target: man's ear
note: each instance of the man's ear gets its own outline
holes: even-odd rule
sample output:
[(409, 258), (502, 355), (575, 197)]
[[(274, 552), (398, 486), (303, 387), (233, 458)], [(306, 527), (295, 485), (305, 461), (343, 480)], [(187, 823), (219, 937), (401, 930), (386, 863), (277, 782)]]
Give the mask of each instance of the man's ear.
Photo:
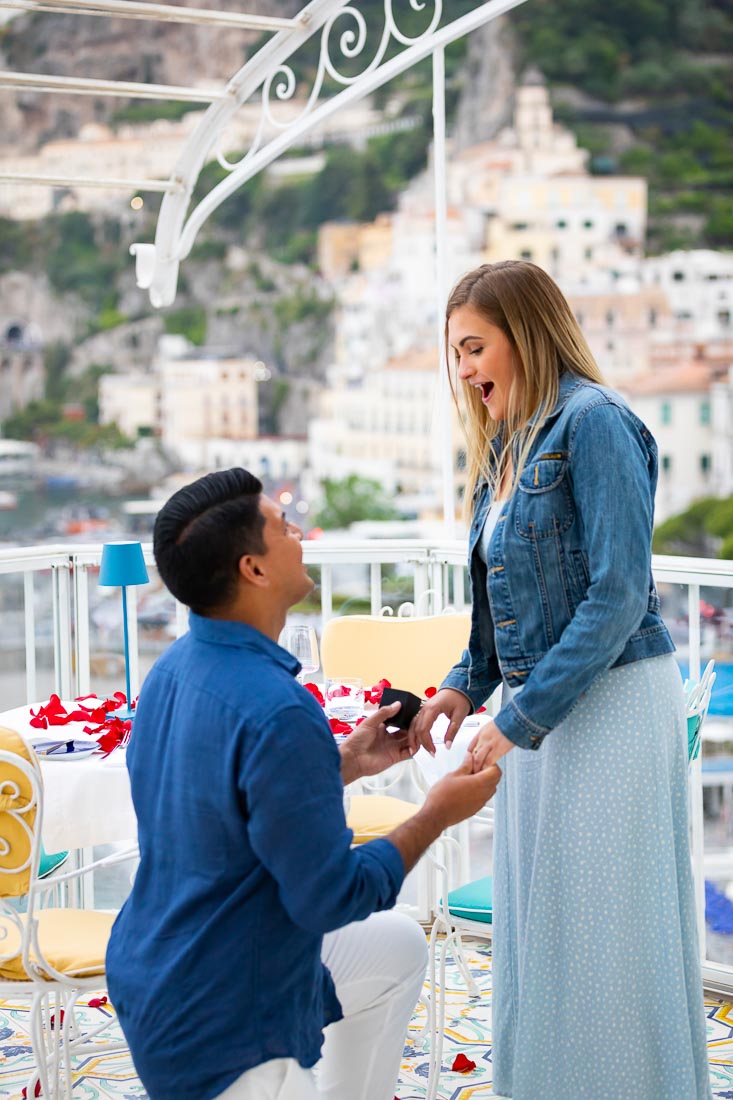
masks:
[(242, 578), (249, 583), (257, 587), (264, 587), (267, 583), (267, 579), (263, 564), (262, 556), (249, 554), (243, 556), (239, 559), (238, 568), (239, 573)]

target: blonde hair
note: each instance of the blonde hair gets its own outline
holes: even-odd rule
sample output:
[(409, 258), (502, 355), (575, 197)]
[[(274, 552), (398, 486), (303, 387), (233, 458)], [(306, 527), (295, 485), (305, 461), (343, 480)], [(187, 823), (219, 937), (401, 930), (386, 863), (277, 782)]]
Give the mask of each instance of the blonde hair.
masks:
[[(510, 492), (514, 491), (544, 420), (557, 403), (560, 376), (568, 370), (590, 381), (603, 384), (604, 380), (568, 303), (556, 284), (544, 270), (530, 262), (509, 260), (481, 266), (463, 276), (450, 294), (446, 309), (446, 343), (451, 390), (460, 414), (458, 388), (451, 369), (448, 339), (448, 321), (457, 307), (468, 306), (502, 331), (511, 343), (516, 374), (508, 398), (505, 421), (492, 420), (476, 388), (464, 382), (466, 416), (461, 418), (467, 442), (468, 478), (463, 510), (470, 515), (475, 488), (481, 478), (486, 478), (493, 491), (501, 485), (516, 449), (516, 461), (512, 472)], [(493, 442), (497, 435), (501, 436), (498, 450)]]

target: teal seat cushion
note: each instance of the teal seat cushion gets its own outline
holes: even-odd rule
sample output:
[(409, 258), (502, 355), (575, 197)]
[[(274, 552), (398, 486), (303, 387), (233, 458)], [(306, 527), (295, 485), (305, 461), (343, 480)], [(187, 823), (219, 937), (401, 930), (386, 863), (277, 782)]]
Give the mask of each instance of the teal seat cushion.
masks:
[(492, 923), (493, 903), (493, 887), (491, 875), (471, 882), (452, 891), (448, 895), (448, 911), (455, 916), (486, 923)]
[(692, 715), (687, 718), (688, 742), (688, 760), (692, 761), (697, 758), (700, 747), (700, 730), (702, 723), (702, 719), (700, 715)]
[(45, 852), (45, 848), (41, 845), (39, 860), (38, 878), (41, 879), (48, 876), (65, 862), (69, 855), (68, 851), (61, 852), (50, 854)]

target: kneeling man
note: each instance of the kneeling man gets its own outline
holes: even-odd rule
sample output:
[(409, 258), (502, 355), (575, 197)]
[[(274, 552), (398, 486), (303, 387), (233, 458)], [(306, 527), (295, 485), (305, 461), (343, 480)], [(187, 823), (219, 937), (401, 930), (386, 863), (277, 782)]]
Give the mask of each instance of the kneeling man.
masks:
[(155, 520), (154, 551), (160, 576), (176, 598), (190, 608), (190, 629), (157, 660), (141, 691), (128, 758), (142, 856), (131, 894), (114, 924), (107, 958), (108, 986), (142, 1082), (152, 1100), (392, 1100), (408, 1024), (426, 972), (426, 943), (421, 927), (391, 909), (406, 874), (443, 829), (477, 812), (493, 794), (501, 774), (496, 766), (471, 775), (471, 761), (433, 787), (422, 808), (389, 836), (352, 849), (343, 809), (343, 784), (410, 756), (416, 747), (408, 736), (395, 740), (384, 727), (400, 705), (382, 708), (358, 727), (339, 751), (317, 701), (296, 681), (299, 663), (276, 643), (288, 612), (313, 586), (302, 563), (301, 532), (266, 495), (258, 479), (241, 468), (208, 475), (173, 495)]

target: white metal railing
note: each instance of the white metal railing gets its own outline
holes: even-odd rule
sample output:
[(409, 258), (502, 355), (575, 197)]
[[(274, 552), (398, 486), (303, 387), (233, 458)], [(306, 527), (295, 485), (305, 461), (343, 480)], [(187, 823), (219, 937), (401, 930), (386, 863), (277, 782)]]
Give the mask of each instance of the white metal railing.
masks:
[[(93, 682), (92, 582), (101, 559), (102, 546), (64, 544), (1, 550), (0, 560), (0, 671), (9, 671), (5, 655), (12, 651), (17, 663), (24, 663), (25, 702), (39, 701), (39, 624), (42, 619), (51, 625), (51, 638), (45, 641), (53, 671), (53, 688), (66, 699), (85, 694), (99, 686)], [(303, 545), (305, 563), (319, 574), (314, 606), (304, 612), (322, 623), (335, 614), (337, 601), (346, 595), (359, 597), (361, 609), (377, 614), (386, 610), (388, 574), (399, 571), (399, 600), (419, 614), (438, 614), (447, 607), (464, 608), (467, 600), (465, 540), (344, 540), (305, 541)], [(663, 598), (663, 609), (676, 596), (677, 641), (688, 657), (692, 680), (700, 677), (702, 657), (717, 656), (729, 650), (733, 662), (733, 639), (713, 642), (702, 637), (700, 608), (701, 588), (722, 590), (718, 603), (725, 603), (725, 590), (733, 588), (733, 562), (656, 555), (651, 565)], [(701, 760), (692, 764), (691, 800), (693, 863), (696, 874), (699, 927), (704, 928), (704, 852)], [(137, 588), (128, 590), (128, 622), (130, 646), (130, 676), (133, 694), (140, 688), (140, 659)], [(707, 985), (729, 992), (733, 991), (733, 968), (703, 961)], [(188, 625), (186, 609), (170, 600), (170, 637), (183, 633)], [(12, 584), (23, 612), (14, 618), (7, 613), (8, 599), (2, 599), (6, 585)], [(150, 545), (143, 547), (153, 583), (156, 577)], [(0, 679), (0, 710), (8, 710), (9, 702), (1, 695), (6, 678)], [(18, 706), (21, 674), (12, 678)], [(167, 644), (166, 639), (158, 639), (159, 651)], [(16, 628), (22, 618), (22, 632)]]
[[(18, 637), (16, 624), (0, 617), (0, 657), (12, 647), (24, 651), (26, 702), (38, 699), (38, 673), (37, 608), (39, 579), (50, 579), (47, 610), (52, 616), (53, 690), (68, 698), (91, 691), (90, 574), (100, 566), (102, 546), (56, 545), (0, 550), (0, 581), (12, 577), (22, 589), (23, 637)], [(435, 613), (448, 604), (460, 608), (465, 605), (464, 576), (465, 547), (459, 542), (447, 542), (443, 545), (412, 541), (385, 541), (304, 542), (305, 563), (320, 570), (320, 605), (315, 612), (322, 622), (334, 615), (334, 578), (343, 567), (364, 566), (363, 592), (373, 613), (379, 613), (384, 602), (383, 566), (407, 566), (404, 595), (420, 613)], [(131, 686), (135, 691), (140, 684), (136, 587), (128, 590), (128, 614)], [(186, 610), (178, 605), (174, 610), (176, 635), (186, 630)], [(143, 547), (147, 564), (154, 576), (154, 562), (149, 544)]]
[[(0, 580), (14, 576), (23, 591), (23, 638), (9, 637), (4, 617), (0, 615), (0, 641), (4, 649), (14, 645), (25, 651), (25, 673), (27, 701), (37, 699), (37, 584), (40, 576), (51, 577), (50, 610), (53, 616), (53, 664), (55, 689), (63, 694), (80, 694), (90, 690), (90, 573), (99, 567), (102, 545), (55, 544), (44, 546), (12, 548), (0, 551)], [(466, 545), (464, 540), (344, 540), (304, 541), (305, 563), (320, 571), (318, 617), (323, 623), (334, 614), (334, 584), (345, 567), (363, 567), (360, 596), (367, 600), (371, 613), (380, 613), (385, 602), (384, 567), (403, 566), (403, 601), (410, 601), (418, 614), (437, 614), (447, 606), (461, 609), (466, 606)], [(733, 589), (733, 563), (708, 559), (654, 556), (653, 569), (658, 585), (681, 585), (687, 590), (688, 644), (691, 678), (699, 678), (701, 661), (700, 588)], [(139, 686), (136, 588), (129, 589), (130, 642), (133, 683)], [(186, 628), (185, 608), (175, 608), (176, 634)], [(151, 545), (144, 545), (145, 560), (154, 574)]]

